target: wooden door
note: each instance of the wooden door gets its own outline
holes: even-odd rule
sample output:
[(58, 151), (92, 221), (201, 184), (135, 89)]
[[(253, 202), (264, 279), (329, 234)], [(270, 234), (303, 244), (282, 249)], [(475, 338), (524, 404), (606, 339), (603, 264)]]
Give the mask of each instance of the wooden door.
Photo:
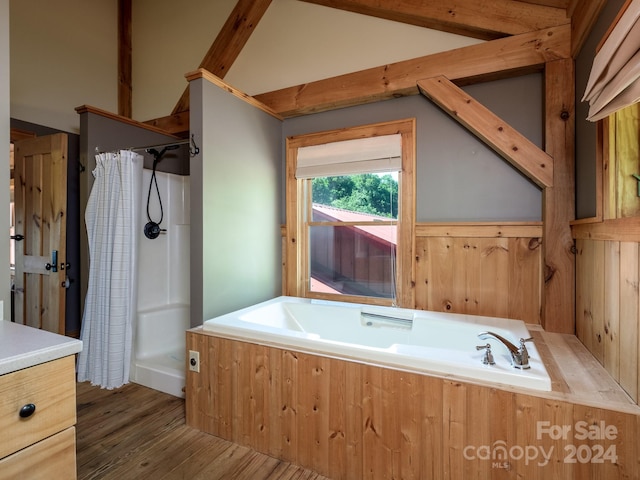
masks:
[(14, 155), (15, 209), (15, 254), (16, 258), (15, 277), (15, 322), (58, 333), (65, 334), (66, 258), (67, 150), (67, 134), (52, 135), (22, 140), (15, 143)]

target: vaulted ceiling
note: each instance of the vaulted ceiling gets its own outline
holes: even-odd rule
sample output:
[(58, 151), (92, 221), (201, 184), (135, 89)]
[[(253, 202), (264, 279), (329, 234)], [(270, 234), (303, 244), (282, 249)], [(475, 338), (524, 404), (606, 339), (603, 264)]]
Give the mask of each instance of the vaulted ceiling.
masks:
[[(292, 116), (403, 95), (418, 94), (417, 80), (441, 74), (459, 84), (469, 83), (542, 69), (547, 61), (576, 56), (607, 0), (428, 0), (298, 0), (304, 2), (479, 39), (487, 42), (445, 52), (289, 87), (255, 96), (282, 116)], [(239, 0), (199, 66), (221, 78), (225, 77), (273, 0)], [(188, 131), (188, 88), (178, 100), (170, 115), (146, 122), (177, 134)], [(128, 85), (126, 72), (127, 58), (127, 13), (131, 0), (120, 0), (121, 8), (121, 57), (121, 77), (120, 113), (125, 114), (130, 98), (130, 79)]]

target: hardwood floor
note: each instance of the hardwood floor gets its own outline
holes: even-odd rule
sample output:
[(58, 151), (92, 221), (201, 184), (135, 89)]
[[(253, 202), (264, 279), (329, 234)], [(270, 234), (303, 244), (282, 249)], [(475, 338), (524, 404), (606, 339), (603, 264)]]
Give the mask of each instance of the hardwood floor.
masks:
[(329, 480), (315, 472), (284, 462), (191, 428), (185, 425), (184, 410), (184, 400), (132, 383), (116, 390), (104, 390), (86, 383), (77, 383), (77, 455), (78, 479), (157, 480), (184, 479), (295, 480)]

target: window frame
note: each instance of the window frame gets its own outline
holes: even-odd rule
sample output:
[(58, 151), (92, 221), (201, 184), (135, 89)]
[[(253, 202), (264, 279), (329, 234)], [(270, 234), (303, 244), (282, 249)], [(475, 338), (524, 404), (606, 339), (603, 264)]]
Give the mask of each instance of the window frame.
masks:
[[(415, 192), (416, 122), (415, 118), (365, 125), (288, 137), (286, 141), (286, 215), (283, 289), (284, 295), (330, 300), (364, 303), (389, 306), (394, 304), (401, 307), (413, 308), (415, 304), (415, 265), (413, 261), (415, 257)], [(306, 206), (310, 206), (310, 180), (296, 178), (297, 154), (298, 148), (348, 140), (400, 133), (402, 145), (402, 165), (398, 175), (398, 186), (399, 190), (398, 205), (396, 258), (396, 299), (385, 298), (316, 292), (309, 291), (309, 240), (307, 236), (308, 226)]]

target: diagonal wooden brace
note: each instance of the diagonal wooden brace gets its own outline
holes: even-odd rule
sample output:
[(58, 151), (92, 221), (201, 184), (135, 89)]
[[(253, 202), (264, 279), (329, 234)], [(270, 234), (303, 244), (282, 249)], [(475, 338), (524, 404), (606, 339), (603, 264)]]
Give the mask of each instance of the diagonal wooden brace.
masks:
[(553, 158), (538, 147), (508, 124), (443, 76), (439, 76), (417, 81), (420, 92), (436, 104), (524, 174), (535, 183), (542, 188), (553, 186)]

